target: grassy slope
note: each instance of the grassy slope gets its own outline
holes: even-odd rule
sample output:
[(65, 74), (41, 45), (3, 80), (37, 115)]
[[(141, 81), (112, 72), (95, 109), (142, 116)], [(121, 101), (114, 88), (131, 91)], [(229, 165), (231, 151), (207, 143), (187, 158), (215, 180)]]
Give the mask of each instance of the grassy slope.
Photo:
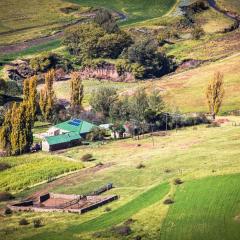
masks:
[[(240, 141), (238, 128), (229, 123), (229, 125), (218, 128), (209, 129), (204, 126), (200, 127), (196, 130), (190, 128), (176, 132), (172, 131), (170, 135), (166, 137), (155, 137), (155, 146), (153, 147), (151, 138), (147, 138), (137, 141), (131, 139), (109, 143), (103, 146), (79, 147), (67, 150), (63, 155), (70, 157), (76, 160), (80, 159), (82, 155), (89, 153), (93, 154), (96, 163), (100, 161), (103, 163), (115, 163), (110, 167), (96, 173), (66, 183), (60, 186), (56, 186), (50, 191), (65, 193), (81, 193), (91, 191), (109, 182), (114, 182), (115, 188), (106, 194), (116, 194), (120, 195), (120, 199), (108, 205), (113, 211), (134, 199), (151, 186), (161, 183), (176, 177), (180, 177), (187, 181), (193, 179), (198, 179), (207, 176), (219, 175), (240, 172), (239, 157), (239, 147)], [(3, 219), (3, 228), (7, 229), (11, 232), (5, 237), (8, 239), (16, 239), (16, 236), (34, 239), (40, 239), (34, 235), (43, 236), (41, 239), (46, 239), (50, 231), (51, 233), (51, 239), (68, 239), (70, 235), (72, 239), (77, 239), (79, 234), (71, 234), (71, 226), (75, 226), (105, 214), (103, 207), (82, 216), (67, 214), (42, 214), (38, 215), (30, 213), (15, 215), (11, 218), (7, 218)], [(160, 220), (165, 216), (166, 210), (160, 201), (132, 217), (137, 221), (133, 228), (136, 233), (145, 234), (142, 229), (146, 230), (148, 234), (147, 239), (156, 239), (155, 234), (161, 227)], [(17, 221), (23, 217), (32, 218), (41, 217), (44, 221), (45, 226), (34, 232), (32, 226), (20, 227), (16, 226)], [(147, 167), (140, 170), (135, 168), (141, 162)], [(240, 118), (230, 118), (234, 121), (240, 122)], [(42, 185), (37, 189), (44, 189), (46, 185)], [(165, 172), (166, 169), (170, 169), (170, 173)], [(145, 214), (153, 214), (154, 218)], [(142, 147), (135, 147), (139, 143)], [(126, 210), (124, 214), (128, 214)]]
[(102, 0), (68, 0), (71, 2), (77, 3), (83, 6), (104, 7), (118, 11), (123, 13), (127, 15), (128, 19), (122, 23), (124, 25), (139, 22), (144, 20), (162, 16), (168, 12), (174, 5), (176, 2), (176, 0), (124, 0), (126, 1), (120, 0), (116, 1), (114, 0), (110, 0), (106, 1)]
[(236, 53), (236, 55), (226, 59), (218, 61), (214, 63), (181, 73), (169, 77), (165, 77), (160, 80), (153, 83), (146, 83), (146, 85), (150, 90), (153, 86), (158, 88), (163, 91), (163, 95), (167, 103), (173, 108), (178, 108), (182, 112), (206, 112), (208, 111), (205, 98), (205, 90), (208, 83), (212, 78), (215, 72), (218, 71), (222, 72), (224, 74), (225, 88), (225, 97), (221, 111), (222, 113), (233, 110), (239, 109), (240, 100), (239, 97), (239, 77), (240, 71), (238, 66), (240, 59), (240, 55)]
[(218, 0), (217, 3), (220, 7), (229, 11), (230, 11), (240, 14), (240, 1), (238, 0)]
[(18, 191), (30, 186), (48, 179), (50, 177), (54, 177), (70, 171), (74, 171), (83, 167), (83, 163), (72, 162), (65, 160), (62, 158), (41, 153), (34, 154), (24, 155), (20, 157), (12, 157), (4, 158), (0, 159), (0, 162), (4, 162), (9, 163), (12, 167), (4, 171), (0, 172), (0, 191), (9, 191), (13, 192)]
[(36, 38), (42, 35), (42, 34), (51, 33), (53, 28), (58, 28), (65, 23), (70, 21), (76, 17), (72, 14), (65, 14), (60, 11), (61, 8), (68, 7), (74, 4), (69, 3), (59, 0), (54, 0), (49, 2), (48, 0), (36, 1), (38, 0), (32, 0), (30, 4), (28, 0), (9, 0), (7, 1), (0, 1), (0, 31), (1, 37), (0, 44), (7, 44), (18, 41), (22, 41), (27, 39)]
[(240, 179), (240, 175), (228, 175), (230, 176), (225, 176), (206, 178), (202, 180), (192, 181), (186, 183), (177, 190), (175, 198), (176, 203), (170, 207), (168, 215), (163, 225), (161, 233), (161, 240), (193, 240), (191, 239), (200, 240), (212, 240), (214, 239), (235, 240), (239, 239), (240, 234), (239, 219), (235, 219), (240, 213), (240, 203), (239, 205), (240, 192), (239, 183)]

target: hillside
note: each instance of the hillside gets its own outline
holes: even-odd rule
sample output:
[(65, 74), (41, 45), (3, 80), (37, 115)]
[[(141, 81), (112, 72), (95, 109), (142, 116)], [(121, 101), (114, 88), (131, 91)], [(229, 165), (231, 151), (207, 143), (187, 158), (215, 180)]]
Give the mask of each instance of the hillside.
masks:
[(0, 2), (0, 240), (238, 240), (240, 236), (240, 161), (239, 157), (240, 135), (240, 0), (44, 0), (40, 1), (10, 0)]

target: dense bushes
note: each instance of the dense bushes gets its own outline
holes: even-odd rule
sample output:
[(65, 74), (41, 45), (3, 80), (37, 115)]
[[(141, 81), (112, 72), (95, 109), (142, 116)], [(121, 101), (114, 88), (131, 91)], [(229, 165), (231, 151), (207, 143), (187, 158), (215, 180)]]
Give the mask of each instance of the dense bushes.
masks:
[(51, 53), (45, 52), (47, 53), (44, 53), (39, 56), (32, 58), (29, 63), (31, 68), (37, 73), (42, 72), (46, 72), (53, 68), (54, 69), (62, 68), (63, 70), (68, 71), (72, 69), (72, 65), (70, 61), (67, 59), (55, 53)]
[(127, 48), (132, 42), (132, 38), (123, 31), (113, 32), (109, 33), (97, 23), (89, 23), (78, 26), (73, 27), (69, 29), (65, 32), (64, 44), (67, 48), (70, 54), (80, 57), (81, 61), (86, 61), (87, 59), (102, 58), (100, 57), (116, 58), (120, 55), (124, 48)]
[(123, 55), (130, 63), (134, 63), (139, 65), (143, 67), (144, 71), (143, 72), (143, 76), (146, 77), (150, 77), (152, 76), (159, 77), (172, 71), (175, 67), (175, 65), (172, 59), (168, 58), (165, 54), (158, 51), (158, 43), (155, 41), (148, 39), (143, 39), (145, 40), (138, 41), (131, 45), (128, 49)]

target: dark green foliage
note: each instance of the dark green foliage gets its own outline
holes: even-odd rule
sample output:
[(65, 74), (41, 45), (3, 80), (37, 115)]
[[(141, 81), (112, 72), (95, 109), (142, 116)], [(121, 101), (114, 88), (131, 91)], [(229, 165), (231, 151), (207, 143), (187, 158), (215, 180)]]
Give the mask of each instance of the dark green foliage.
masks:
[(0, 192), (0, 201), (6, 201), (14, 199), (14, 197), (11, 193), (7, 192)]
[(19, 225), (24, 226), (24, 225), (28, 225), (30, 223), (24, 218), (19, 221)]
[(65, 58), (55, 53), (47, 52), (45, 52), (39, 56), (35, 57), (30, 60), (30, 66), (36, 73), (41, 72), (46, 72), (50, 70), (50, 69), (54, 69), (61, 68), (67, 71), (71, 70), (72, 68), (71, 62)]
[(81, 160), (85, 162), (88, 161), (92, 161), (93, 159), (93, 155), (91, 154), (84, 154), (81, 159)]
[(41, 219), (35, 219), (34, 218), (33, 223), (34, 228), (38, 228), (43, 226), (42, 221)]
[(120, 55), (124, 48), (127, 48), (132, 42), (131, 37), (127, 35), (124, 31), (120, 31), (112, 33), (108, 33), (99, 25), (95, 23), (88, 23), (68, 29), (65, 33), (64, 44), (66, 45), (69, 52), (71, 54), (79, 57), (83, 62), (89, 59), (91, 59), (103, 57), (116, 58)]
[(126, 56), (125, 56), (130, 62), (131, 63), (136, 63), (144, 67), (144, 77), (147, 77), (154, 76), (158, 77), (165, 74), (170, 72), (173, 68), (173, 64), (170, 59), (169, 59), (162, 53), (158, 51), (158, 46), (157, 42), (148, 39), (144, 39), (135, 43), (127, 49)]
[(104, 140), (104, 138), (107, 134), (105, 129), (100, 128), (96, 127), (97, 128), (92, 129), (91, 134), (90, 132), (87, 136), (87, 139), (91, 141), (100, 141)]
[(170, 205), (174, 203), (175, 202), (171, 199), (169, 198), (163, 201), (165, 202), (162, 202), (166, 205)]
[(121, 59), (115, 64), (117, 71), (120, 76), (124, 74), (125, 72), (129, 72), (133, 74), (133, 76), (137, 79), (142, 79), (144, 75), (145, 71), (145, 67), (137, 63), (131, 63), (127, 60), (125, 60)]
[(116, 90), (113, 88), (105, 86), (98, 88), (98, 90), (93, 91), (90, 101), (90, 105), (91, 105), (94, 111), (102, 113), (103, 116), (105, 117), (109, 117), (110, 113), (111, 106), (117, 101), (118, 97)]
[(0, 172), (8, 169), (11, 168), (11, 167), (12, 166), (7, 163), (1, 162), (0, 165)]

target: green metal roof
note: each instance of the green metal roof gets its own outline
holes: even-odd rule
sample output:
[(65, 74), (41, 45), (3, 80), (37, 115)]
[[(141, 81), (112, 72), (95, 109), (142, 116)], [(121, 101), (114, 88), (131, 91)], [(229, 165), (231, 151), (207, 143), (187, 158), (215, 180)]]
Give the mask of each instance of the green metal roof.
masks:
[(72, 132), (68, 132), (70, 133), (61, 134), (61, 135), (45, 137), (45, 138), (49, 145), (54, 145), (58, 144), (65, 143), (75, 140), (80, 140), (81, 138), (81, 137), (78, 133)]
[(85, 121), (83, 121), (79, 119), (74, 119), (72, 120), (71, 120), (55, 125), (55, 127), (66, 131), (69, 132), (75, 132), (79, 134), (83, 134), (91, 132), (91, 130), (95, 127), (97, 127), (93, 124)]

